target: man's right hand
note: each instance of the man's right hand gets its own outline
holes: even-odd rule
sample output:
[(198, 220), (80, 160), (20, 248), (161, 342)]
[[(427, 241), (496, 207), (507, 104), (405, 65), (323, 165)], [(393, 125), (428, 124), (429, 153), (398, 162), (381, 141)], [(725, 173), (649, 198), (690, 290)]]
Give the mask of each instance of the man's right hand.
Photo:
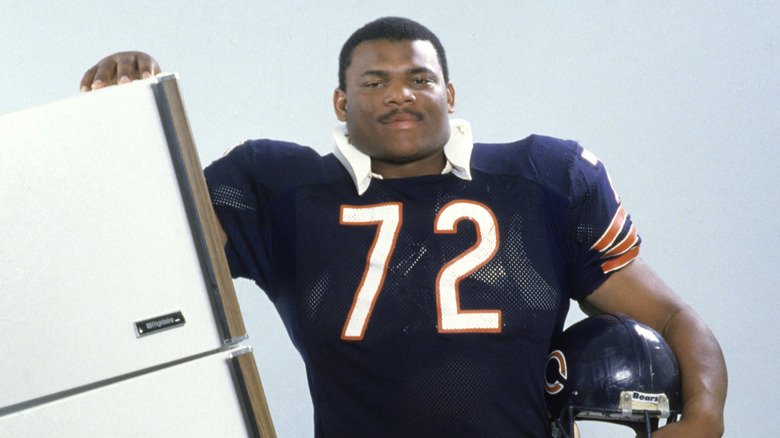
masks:
[(111, 85), (127, 83), (133, 80), (148, 78), (161, 72), (160, 67), (156, 60), (144, 52), (131, 51), (129, 52), (119, 52), (104, 58), (91, 68), (86, 71), (80, 83), (80, 88), (81, 92), (86, 92), (102, 88)]

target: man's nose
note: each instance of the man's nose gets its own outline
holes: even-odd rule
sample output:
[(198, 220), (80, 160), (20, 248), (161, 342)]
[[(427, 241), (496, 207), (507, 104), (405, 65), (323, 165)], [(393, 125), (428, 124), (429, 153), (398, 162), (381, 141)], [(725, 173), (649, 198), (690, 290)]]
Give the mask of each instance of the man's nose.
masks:
[(389, 82), (385, 99), (385, 104), (392, 105), (402, 106), (414, 102), (416, 98), (413, 91), (408, 84), (400, 80), (396, 80)]

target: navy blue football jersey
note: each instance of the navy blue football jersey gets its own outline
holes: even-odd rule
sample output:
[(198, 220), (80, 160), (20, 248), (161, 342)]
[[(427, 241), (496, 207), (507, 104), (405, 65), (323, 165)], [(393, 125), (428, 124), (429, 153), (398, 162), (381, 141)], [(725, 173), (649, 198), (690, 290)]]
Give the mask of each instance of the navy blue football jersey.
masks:
[(215, 210), (229, 238), (226, 252), (233, 276), (254, 279), (274, 303), (305, 363), (315, 414), (315, 428), (317, 437), (549, 437), (544, 391), (544, 375), (550, 340), (562, 330), (570, 299), (581, 300), (637, 255), (640, 239), (614, 191), (602, 163), (575, 142), (534, 136), (511, 144), (474, 144), (471, 160), (471, 181), (449, 174), (396, 179), (373, 179), (366, 192), (359, 196), (350, 175), (333, 154), (322, 157), (310, 148), (270, 140), (251, 141), (232, 150), (205, 170)]

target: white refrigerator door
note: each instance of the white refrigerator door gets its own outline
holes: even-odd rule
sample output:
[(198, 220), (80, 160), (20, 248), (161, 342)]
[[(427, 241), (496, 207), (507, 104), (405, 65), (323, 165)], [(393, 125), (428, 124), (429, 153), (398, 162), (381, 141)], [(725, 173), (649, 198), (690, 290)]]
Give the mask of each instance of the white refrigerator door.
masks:
[[(12, 407), (85, 385), (221, 348), (224, 344), (212, 302), (213, 290), (183, 192), (158, 108), (154, 78), (105, 89), (0, 117), (0, 301), (0, 414), (14, 411)], [(145, 329), (168, 328), (141, 337), (135, 323), (147, 320)], [(152, 392), (145, 395), (151, 400), (164, 395)]]
[(235, 383), (227, 352), (211, 355), (108, 385), (11, 414), (0, 418), (0, 435), (11, 437), (229, 437), (244, 437), (255, 435), (245, 420), (245, 414)]

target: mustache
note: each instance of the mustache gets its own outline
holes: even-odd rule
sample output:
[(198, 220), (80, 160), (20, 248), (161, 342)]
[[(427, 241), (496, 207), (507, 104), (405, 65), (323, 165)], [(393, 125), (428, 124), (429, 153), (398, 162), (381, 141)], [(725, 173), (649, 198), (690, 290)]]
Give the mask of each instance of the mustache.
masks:
[(423, 115), (416, 111), (409, 109), (395, 109), (379, 117), (378, 120), (381, 123), (386, 123), (392, 118), (400, 114), (407, 114), (417, 118), (418, 121), (423, 119)]

